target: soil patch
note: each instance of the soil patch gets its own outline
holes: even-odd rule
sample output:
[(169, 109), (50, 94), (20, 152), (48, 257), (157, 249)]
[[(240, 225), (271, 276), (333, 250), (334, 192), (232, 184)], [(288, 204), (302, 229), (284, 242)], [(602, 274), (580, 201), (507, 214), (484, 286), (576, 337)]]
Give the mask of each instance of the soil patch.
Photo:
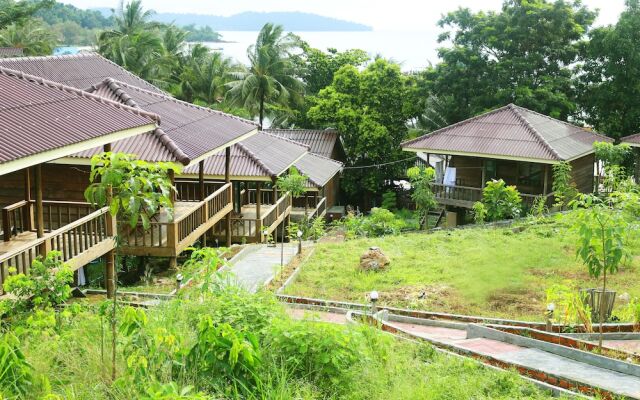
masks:
[(488, 296), (487, 301), (490, 309), (500, 312), (505, 312), (510, 314), (525, 315), (534, 315), (537, 313), (541, 313), (544, 308), (544, 300), (539, 293), (529, 288), (524, 287), (522, 288), (507, 288), (495, 291)]

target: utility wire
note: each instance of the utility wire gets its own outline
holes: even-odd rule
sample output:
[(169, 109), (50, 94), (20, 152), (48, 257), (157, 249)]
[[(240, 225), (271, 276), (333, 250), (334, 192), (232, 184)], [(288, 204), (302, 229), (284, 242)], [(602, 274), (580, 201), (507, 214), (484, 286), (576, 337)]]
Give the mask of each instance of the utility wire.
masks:
[(361, 166), (343, 167), (343, 170), (352, 169), (356, 169), (375, 168), (380, 168), (378, 167), (399, 163), (404, 162), (418, 158), (416, 157), (418, 156), (414, 156), (408, 158), (391, 162), (384, 163), (371, 165), (363, 166)]

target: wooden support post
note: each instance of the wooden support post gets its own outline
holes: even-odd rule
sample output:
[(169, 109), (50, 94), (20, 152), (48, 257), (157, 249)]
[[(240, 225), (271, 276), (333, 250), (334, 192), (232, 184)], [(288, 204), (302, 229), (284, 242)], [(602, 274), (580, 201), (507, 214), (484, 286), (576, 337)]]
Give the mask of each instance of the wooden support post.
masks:
[(485, 160), (482, 160), (481, 163), (482, 164), (481, 171), (481, 188), (484, 188), (486, 184), (486, 171)]
[(272, 179), (272, 194), (273, 198), (272, 200), (272, 204), (276, 204), (278, 200), (277, 193), (277, 189), (276, 182), (277, 184), (277, 179), (278, 178), (274, 177)]
[(543, 195), (546, 196), (548, 192), (548, 182), (549, 172), (549, 168), (548, 164), (545, 164), (544, 167), (544, 171), (543, 190)]
[(256, 234), (255, 232), (257, 242), (261, 244), (263, 240), (262, 233), (261, 207), (262, 199), (261, 200), (262, 193), (262, 182), (257, 182), (256, 185)]
[(432, 166), (430, 164), (430, 153), (428, 153), (426, 154), (427, 160), (427, 167), (428, 167)]
[[(172, 186), (175, 187), (175, 171), (171, 169), (169, 170), (168, 171), (168, 176), (170, 180)], [(176, 191), (172, 191), (171, 200), (174, 207), (177, 200), (177, 193)]]
[[(227, 147), (225, 150), (225, 183), (230, 183), (230, 154), (231, 148)], [(231, 247), (231, 213), (227, 213), (225, 224), (226, 226), (226, 243), (227, 247)], [(233, 204), (233, 194), (231, 200)]]
[(205, 194), (204, 173), (204, 160), (203, 160), (199, 162), (199, 200), (202, 201), (206, 198)]
[(31, 231), (33, 226), (33, 216), (31, 200), (31, 179), (30, 168), (24, 168), (24, 198), (27, 203), (26, 207), (26, 211), (23, 215), (23, 222), (25, 231)]
[(36, 202), (36, 225), (37, 237), (40, 238), (44, 236), (44, 227), (43, 204), (42, 174), (42, 170), (41, 163), (35, 167), (35, 180)]

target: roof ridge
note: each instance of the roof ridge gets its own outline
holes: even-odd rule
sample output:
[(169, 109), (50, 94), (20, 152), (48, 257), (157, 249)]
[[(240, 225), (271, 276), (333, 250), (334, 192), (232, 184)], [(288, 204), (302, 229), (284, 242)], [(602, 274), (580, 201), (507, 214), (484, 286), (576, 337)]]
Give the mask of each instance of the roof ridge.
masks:
[(212, 109), (208, 107), (201, 106), (178, 99), (168, 94), (157, 93), (140, 87), (123, 82), (114, 79), (115, 82), (122, 86), (127, 87), (134, 90), (137, 90), (150, 95), (163, 98), (167, 100), (193, 108), (202, 110), (207, 111), (213, 114), (220, 115), (224, 117), (235, 119), (255, 126), (259, 126), (259, 124), (253, 121), (230, 114), (217, 110)]
[(265, 132), (264, 130), (260, 131), (260, 132), (266, 135), (279, 139), (298, 145), (305, 148), (306, 148), (308, 152), (310, 150), (310, 146), (294, 140), (274, 134), (269, 132)]
[(520, 112), (518, 109), (519, 107), (511, 103), (507, 107), (512, 110), (517, 117), (524, 123), (526, 128), (539, 139), (542, 143), (551, 153), (554, 156), (559, 160), (564, 160), (560, 155), (548, 142), (531, 124)]
[(148, 112), (139, 108), (135, 108), (112, 100), (107, 99), (89, 92), (39, 77), (19, 71), (0, 66), (0, 74), (35, 83), (44, 86), (75, 94), (81, 97), (90, 99), (95, 101), (131, 112), (137, 115), (149, 118), (158, 124), (160, 124), (161, 120), (160, 116), (154, 113)]
[[(154, 137), (156, 137), (164, 147), (168, 149), (176, 158), (180, 162), (184, 165), (188, 165), (191, 160), (178, 145), (161, 127), (157, 127), (153, 132)], [(87, 90), (96, 90), (101, 87), (106, 86), (119, 98), (126, 104), (133, 107), (142, 109), (137, 103), (118, 83), (114, 78), (106, 78), (105, 80)]]
[(459, 126), (473, 121), (486, 116), (508, 109), (509, 105), (506, 105), (477, 115), (447, 126), (425, 134), (420, 136), (416, 138), (405, 141), (399, 145), (404, 146), (411, 144), (420, 140), (427, 136), (434, 135), (442, 133)]
[(635, 133), (637, 134), (633, 134), (625, 136), (620, 138), (620, 141), (623, 142), (624, 140), (633, 139), (637, 137), (640, 137), (640, 133)]
[(251, 151), (247, 148), (240, 142), (239, 142), (234, 145), (236, 146), (252, 160), (262, 169), (268, 174), (273, 177), (278, 175), (275, 173), (270, 169)]
[(586, 128), (558, 119), (549, 116), (539, 112), (525, 108), (525, 107), (514, 105), (514, 107), (517, 107), (526, 111), (537, 115), (553, 121), (557, 123), (561, 123), (568, 126), (579, 129), (588, 133), (605, 138), (612, 139), (604, 134), (590, 130), (587, 130)]
[(309, 152), (307, 154), (333, 162), (342, 166), (344, 166), (344, 163), (340, 161), (333, 159), (329, 157), (324, 156), (320, 154)]

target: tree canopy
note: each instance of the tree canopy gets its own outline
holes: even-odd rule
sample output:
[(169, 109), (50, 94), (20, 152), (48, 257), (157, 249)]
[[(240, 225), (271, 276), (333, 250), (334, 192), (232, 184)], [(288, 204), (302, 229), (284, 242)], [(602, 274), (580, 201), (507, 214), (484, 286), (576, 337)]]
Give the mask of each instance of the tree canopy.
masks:
[(512, 103), (534, 110), (553, 117), (565, 120), (576, 110), (575, 96), (571, 66), (580, 59), (579, 43), (592, 24), (596, 15), (578, 1), (506, 0), (500, 12), (474, 12), (463, 8), (445, 15), (438, 24), (448, 30), (439, 37), (440, 43), (451, 42), (450, 46), (439, 49), (440, 63), (424, 72), (431, 94), (448, 101), (444, 118), (451, 123), (459, 121), (490, 109)]
[(590, 40), (584, 45), (585, 60), (579, 82), (581, 89), (580, 103), (585, 120), (597, 130), (610, 136), (617, 138), (640, 132), (640, 2), (636, 0), (626, 0), (627, 6), (616, 25), (599, 28), (591, 31)]
[[(362, 71), (351, 65), (344, 66), (335, 74), (332, 84), (320, 92), (308, 113), (310, 121), (320, 126), (337, 128), (341, 133), (346, 155), (346, 168), (341, 185), (352, 199), (362, 200), (364, 192), (365, 207), (372, 193), (380, 192), (388, 178), (400, 176), (406, 168), (402, 163), (393, 163), (408, 156), (400, 150), (400, 143), (406, 138), (408, 113), (407, 107), (408, 78), (402, 74), (398, 65), (383, 59), (379, 59), (369, 65)], [(385, 165), (370, 167), (379, 164)]]

